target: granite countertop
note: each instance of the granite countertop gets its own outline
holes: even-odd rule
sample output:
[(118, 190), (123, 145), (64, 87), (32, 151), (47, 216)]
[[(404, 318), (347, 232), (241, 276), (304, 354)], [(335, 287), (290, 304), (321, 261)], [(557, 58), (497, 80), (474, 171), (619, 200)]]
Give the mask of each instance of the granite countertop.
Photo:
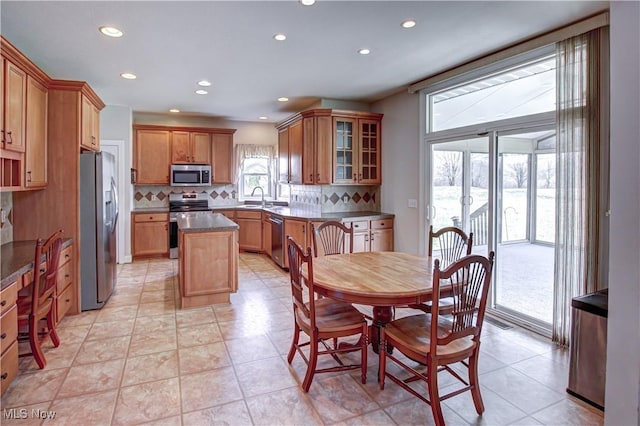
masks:
[(238, 229), (240, 227), (235, 223), (220, 213), (206, 212), (191, 212), (178, 214), (177, 221), (179, 231), (186, 232), (216, 232), (234, 230)]
[[(322, 221), (323, 220), (373, 220), (378, 219), (395, 218), (394, 214), (375, 211), (342, 212), (324, 213), (320, 213), (304, 209), (275, 205), (263, 208), (259, 205), (253, 204), (236, 204), (238, 205), (215, 206), (210, 207), (213, 212), (221, 210), (245, 210), (261, 212), (263, 211), (285, 217)], [(154, 208), (135, 208), (132, 213), (165, 213), (169, 212), (168, 207), (156, 207)]]
[[(0, 263), (1, 267), (0, 285), (2, 289), (8, 286), (34, 267), (34, 260), (36, 240), (24, 240), (22, 241), (15, 241), (7, 243), (1, 245), (1, 259)], [(64, 238), (62, 248), (65, 248), (74, 242), (72, 238)]]

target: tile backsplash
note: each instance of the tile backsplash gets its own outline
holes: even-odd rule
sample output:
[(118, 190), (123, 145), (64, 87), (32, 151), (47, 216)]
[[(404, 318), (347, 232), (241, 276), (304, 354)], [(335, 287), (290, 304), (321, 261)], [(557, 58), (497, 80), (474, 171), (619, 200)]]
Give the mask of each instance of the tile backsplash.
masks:
[(290, 203), (292, 207), (309, 209), (321, 213), (364, 211), (379, 211), (380, 207), (379, 190), (379, 186), (339, 186), (327, 185), (319, 186), (297, 185), (291, 185), (290, 192)]
[(4, 223), (0, 223), (0, 241), (2, 244), (14, 241), (13, 240), (13, 226), (12, 222), (13, 218), (13, 200), (11, 192), (2, 192), (0, 195), (0, 207), (4, 218), (6, 214), (6, 219)]
[(159, 186), (136, 186), (134, 193), (134, 209), (143, 208), (161, 208), (169, 206), (169, 194), (173, 193), (196, 192), (209, 194), (209, 206), (220, 206), (233, 205), (238, 203), (236, 191), (234, 185), (218, 185), (209, 187), (183, 187)]

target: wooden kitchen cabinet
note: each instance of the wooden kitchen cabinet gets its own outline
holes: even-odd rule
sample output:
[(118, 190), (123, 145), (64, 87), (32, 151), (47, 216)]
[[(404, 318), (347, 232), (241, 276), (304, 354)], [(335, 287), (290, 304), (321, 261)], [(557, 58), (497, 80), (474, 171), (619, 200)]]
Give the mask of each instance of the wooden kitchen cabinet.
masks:
[(285, 268), (288, 268), (287, 240), (287, 236), (291, 236), (305, 251), (311, 244), (311, 237), (307, 238), (308, 230), (308, 221), (300, 219), (284, 218), (284, 233), (285, 237), (283, 242), (284, 246), (283, 248), (285, 260)]
[(169, 217), (168, 213), (132, 213), (132, 253), (133, 257), (148, 256), (168, 255), (169, 251)]
[(270, 220), (271, 214), (263, 211), (262, 216), (262, 249), (264, 253), (271, 257), (272, 253), (272, 231), (271, 224)]
[(347, 226), (353, 229), (353, 252), (388, 251), (393, 251), (393, 219), (387, 219), (363, 220), (344, 220), (343, 223)]
[(44, 188), (47, 184), (47, 127), (48, 89), (30, 76), (27, 76), (27, 95), (26, 118), (27, 125), (26, 136), (25, 163), (25, 175), (24, 182), (26, 188)]
[(302, 179), (304, 184), (330, 184), (332, 180), (332, 120), (330, 115), (320, 115), (322, 112), (317, 113), (312, 111), (313, 115), (306, 116), (307, 113), (302, 113), (303, 143), (302, 168)]
[(201, 132), (173, 131), (171, 134), (171, 163), (176, 164), (210, 164), (211, 160), (211, 136), (209, 133)]
[(233, 183), (233, 132), (229, 133), (213, 133), (211, 136), (212, 140), (211, 145), (211, 155), (212, 177), (212, 184), (229, 184)]
[(235, 221), (239, 226), (238, 237), (240, 250), (257, 251), (262, 251), (262, 213), (259, 211), (248, 211), (240, 209), (235, 212)]
[(74, 270), (75, 265), (73, 257), (73, 243), (63, 249), (60, 254), (57, 286), (56, 311), (56, 324), (60, 323), (69, 310), (72, 309), (75, 295), (73, 282)]
[(83, 94), (82, 97), (81, 120), (82, 134), (80, 145), (80, 147), (89, 150), (96, 151), (100, 151), (99, 126), (99, 114), (104, 105), (99, 109), (89, 97)]
[(153, 129), (138, 128), (134, 125), (134, 156), (135, 184), (140, 185), (169, 185), (170, 181), (169, 177), (171, 160), (171, 136), (170, 131)]
[(181, 309), (208, 305), (216, 303), (229, 303), (231, 293), (236, 292), (238, 287), (238, 264), (239, 260), (238, 245), (238, 230), (187, 233), (179, 229), (179, 283), (181, 299)]
[(281, 183), (298, 184), (302, 184), (302, 166), (303, 144), (303, 135), (302, 120), (289, 125), (286, 129), (281, 129), (279, 132), (278, 144), (279, 162), (279, 179)]
[(0, 368), (1, 392), (3, 395), (18, 372), (18, 348), (17, 337), (18, 333), (17, 310), (16, 299), (17, 301), (18, 282), (14, 282), (0, 291), (0, 333), (2, 337), (0, 340), (0, 351), (1, 355), (0, 362)]
[(2, 118), (2, 149), (19, 152), (24, 152), (25, 148), (26, 116), (25, 115), (27, 83), (27, 74), (22, 68), (7, 59), (3, 59), (3, 110), (4, 114)]
[(381, 183), (381, 114), (369, 114), (361, 116), (333, 116), (333, 184), (353, 184), (376, 185)]

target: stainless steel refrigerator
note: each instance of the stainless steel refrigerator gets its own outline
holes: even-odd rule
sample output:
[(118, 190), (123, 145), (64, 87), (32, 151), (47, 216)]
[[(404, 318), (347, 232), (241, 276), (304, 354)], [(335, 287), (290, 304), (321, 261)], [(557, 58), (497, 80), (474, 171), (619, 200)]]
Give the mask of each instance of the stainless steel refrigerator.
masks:
[(81, 307), (82, 311), (102, 308), (114, 290), (116, 281), (116, 226), (118, 218), (118, 198), (117, 194), (115, 157), (108, 152), (85, 152), (80, 155), (80, 216), (81, 220), (80, 249), (81, 289)]

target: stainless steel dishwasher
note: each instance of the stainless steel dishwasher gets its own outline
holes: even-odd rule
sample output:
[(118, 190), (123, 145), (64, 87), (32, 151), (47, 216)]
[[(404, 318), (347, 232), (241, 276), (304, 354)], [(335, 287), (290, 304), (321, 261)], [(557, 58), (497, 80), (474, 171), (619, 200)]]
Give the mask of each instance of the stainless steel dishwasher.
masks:
[(271, 215), (269, 220), (271, 224), (271, 231), (272, 239), (271, 237), (272, 250), (271, 257), (281, 268), (285, 268), (284, 230), (283, 218), (277, 216)]

